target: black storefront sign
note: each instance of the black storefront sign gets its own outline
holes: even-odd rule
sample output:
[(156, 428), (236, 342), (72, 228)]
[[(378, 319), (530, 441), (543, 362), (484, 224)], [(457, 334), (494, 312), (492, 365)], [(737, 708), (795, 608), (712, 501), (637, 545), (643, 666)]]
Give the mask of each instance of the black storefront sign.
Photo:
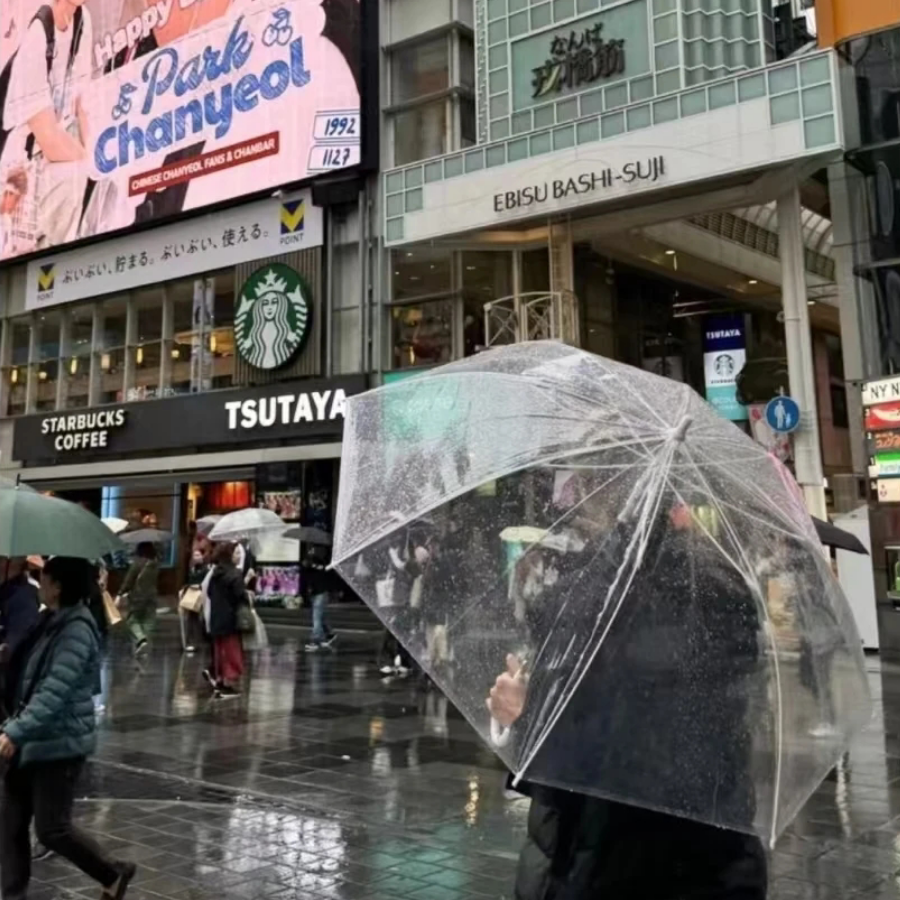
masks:
[(341, 439), (345, 399), (368, 388), (365, 375), (322, 379), (306, 379), (239, 390), (204, 393), (93, 409), (22, 417), (15, 422), (13, 457), (24, 464), (56, 463), (188, 449), (221, 450), (245, 445), (293, 441), (300, 443), (329, 442)]

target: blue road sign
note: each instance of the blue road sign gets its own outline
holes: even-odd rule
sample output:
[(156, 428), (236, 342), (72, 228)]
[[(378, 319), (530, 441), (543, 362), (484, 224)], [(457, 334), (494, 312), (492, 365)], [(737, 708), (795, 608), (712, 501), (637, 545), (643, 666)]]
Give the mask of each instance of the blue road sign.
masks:
[(787, 396), (780, 396), (773, 399), (767, 404), (765, 414), (767, 423), (772, 430), (779, 433), (789, 433), (795, 431), (800, 423), (800, 408), (796, 401)]

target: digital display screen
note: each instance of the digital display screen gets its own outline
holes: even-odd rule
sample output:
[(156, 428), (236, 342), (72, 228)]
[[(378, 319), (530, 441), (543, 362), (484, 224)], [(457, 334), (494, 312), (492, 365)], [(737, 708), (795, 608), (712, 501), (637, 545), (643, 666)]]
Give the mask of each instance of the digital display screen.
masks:
[(0, 167), (0, 259), (10, 259), (161, 219), (361, 163), (362, 139), (360, 85), (363, 81), (361, 0), (89, 0), (66, 3), (60, 17), (38, 0), (4, 0), (0, 17), (0, 60), (12, 60), (2, 106)]

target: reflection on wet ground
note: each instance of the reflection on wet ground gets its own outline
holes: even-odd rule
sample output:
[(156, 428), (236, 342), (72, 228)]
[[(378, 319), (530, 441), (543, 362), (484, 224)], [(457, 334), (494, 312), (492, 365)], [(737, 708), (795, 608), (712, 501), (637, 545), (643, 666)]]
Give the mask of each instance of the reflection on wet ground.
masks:
[[(378, 636), (347, 636), (333, 653), (304, 653), (300, 634), (272, 634), (273, 646), (252, 663), (248, 691), (239, 699), (210, 701), (201, 674), (203, 659), (182, 657), (172, 623), (166, 623), (142, 672), (136, 670), (122, 647), (115, 649), (99, 752), (90, 766), (77, 812), (79, 821), (120, 856), (138, 861), (140, 869), (128, 900), (253, 900), (271, 897), (281, 900), (472, 900), (511, 897), (516, 856), (524, 836), (527, 801), (506, 798), (502, 767), (439, 693), (421, 691), (413, 680), (381, 678), (375, 663)], [(869, 661), (877, 717), (830, 779), (822, 785), (779, 845), (771, 861), (773, 900), (900, 899), (900, 668)], [(96, 897), (98, 887), (67, 864), (53, 858), (36, 865), (31, 900)]]

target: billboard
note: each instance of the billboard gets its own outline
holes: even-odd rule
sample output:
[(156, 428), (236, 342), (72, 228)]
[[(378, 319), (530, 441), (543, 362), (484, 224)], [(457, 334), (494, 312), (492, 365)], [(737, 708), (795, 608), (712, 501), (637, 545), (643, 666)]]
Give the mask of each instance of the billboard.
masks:
[(369, 79), (363, 71), (362, 9), (367, 0), (75, 0), (47, 6), (37, 0), (4, 0), (0, 17), (4, 77), (0, 79), (0, 260), (45, 251), (71, 242), (159, 220), (360, 163), (363, 144), (361, 85)]

